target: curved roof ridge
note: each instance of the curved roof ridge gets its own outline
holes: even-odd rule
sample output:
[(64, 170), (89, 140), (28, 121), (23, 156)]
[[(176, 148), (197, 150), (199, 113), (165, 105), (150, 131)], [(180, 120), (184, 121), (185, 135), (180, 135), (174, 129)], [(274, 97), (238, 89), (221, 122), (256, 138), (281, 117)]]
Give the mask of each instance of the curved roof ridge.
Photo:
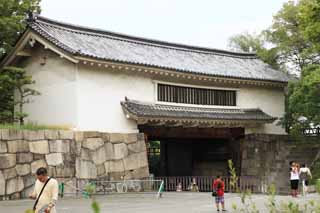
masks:
[(128, 42), (133, 42), (153, 46), (157, 46), (165, 48), (176, 49), (195, 52), (199, 52), (213, 54), (221, 54), (221, 55), (253, 59), (257, 58), (256, 53), (237, 52), (219, 49), (196, 46), (184, 44), (153, 39), (136, 36), (115, 32), (105, 30), (101, 29), (72, 24), (60, 21), (58, 21), (45, 17), (37, 15), (31, 22), (31, 24), (35, 22), (47, 24), (51, 25), (54, 27), (58, 27), (63, 28), (70, 31), (75, 31), (79, 33), (94, 34), (98, 36), (108, 36), (114, 38), (112, 39), (124, 40)]

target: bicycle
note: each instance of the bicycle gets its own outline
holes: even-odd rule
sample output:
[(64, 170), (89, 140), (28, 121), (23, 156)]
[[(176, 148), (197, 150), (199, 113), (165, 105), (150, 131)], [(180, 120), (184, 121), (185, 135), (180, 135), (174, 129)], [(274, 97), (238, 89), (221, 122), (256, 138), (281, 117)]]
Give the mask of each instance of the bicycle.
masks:
[(120, 178), (124, 180), (123, 181), (116, 184), (116, 188), (117, 192), (122, 193), (127, 193), (128, 191), (141, 192), (142, 187), (141, 186), (141, 181), (139, 180), (126, 180), (124, 175)]

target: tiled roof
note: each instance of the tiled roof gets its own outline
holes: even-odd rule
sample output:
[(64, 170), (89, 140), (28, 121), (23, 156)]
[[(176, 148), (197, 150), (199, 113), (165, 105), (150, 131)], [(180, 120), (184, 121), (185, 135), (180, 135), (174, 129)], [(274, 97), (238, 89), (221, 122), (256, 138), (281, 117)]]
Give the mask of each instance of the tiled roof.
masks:
[(125, 111), (137, 118), (166, 118), (189, 119), (220, 120), (243, 121), (259, 121), (272, 122), (277, 119), (265, 113), (259, 109), (243, 109), (235, 108), (237, 109), (223, 108), (213, 108), (193, 107), (179, 106), (175, 105), (159, 104), (149, 103), (126, 99), (128, 100), (121, 102), (121, 104)]
[(288, 82), (288, 76), (284, 73), (273, 69), (268, 65), (264, 63), (253, 54), (245, 53), (237, 53), (228, 51), (198, 47), (184, 45), (130, 36), (102, 30), (82, 27), (55, 21), (39, 16), (29, 23), (30, 28), (57, 46), (74, 55), (123, 63), (148, 66), (152, 67), (204, 75), (233, 78), (281, 82)]

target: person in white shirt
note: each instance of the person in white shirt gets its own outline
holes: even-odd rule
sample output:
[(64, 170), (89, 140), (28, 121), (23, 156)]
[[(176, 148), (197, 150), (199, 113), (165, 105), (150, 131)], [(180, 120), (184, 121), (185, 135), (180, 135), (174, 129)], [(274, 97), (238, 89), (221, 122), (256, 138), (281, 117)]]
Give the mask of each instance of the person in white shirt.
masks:
[[(35, 213), (56, 213), (56, 208), (55, 208), (57, 200), (58, 200), (58, 183), (56, 179), (50, 178), (47, 174), (47, 169), (42, 167), (36, 171), (37, 179), (35, 184), (34, 191), (28, 196), (32, 199), (38, 200), (38, 201), (35, 205)], [(45, 185), (45, 187), (40, 197), (39, 196), (44, 185)]]
[(292, 197), (297, 197), (298, 193), (299, 177), (300, 179), (299, 174), (299, 169), (298, 164), (297, 164), (293, 162), (290, 169), (290, 177), (291, 189), (291, 193)]
[(302, 188), (303, 186), (302, 190), (304, 197), (308, 191), (308, 184), (309, 186), (308, 180), (309, 178), (312, 179), (312, 175), (310, 169), (304, 164), (302, 164), (302, 168), (301, 166), (299, 173), (301, 182), (302, 182)]

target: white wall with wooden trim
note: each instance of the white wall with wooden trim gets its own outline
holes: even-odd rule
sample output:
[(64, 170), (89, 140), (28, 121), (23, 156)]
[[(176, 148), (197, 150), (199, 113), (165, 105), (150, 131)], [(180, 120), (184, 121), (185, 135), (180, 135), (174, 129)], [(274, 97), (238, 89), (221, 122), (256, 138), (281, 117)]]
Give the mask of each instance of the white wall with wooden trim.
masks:
[(78, 126), (77, 93), (76, 68), (74, 64), (67, 60), (61, 59), (59, 55), (48, 50), (46, 50), (41, 47), (35, 47), (33, 50), (33, 55), (23, 63), (28, 74), (32, 75), (33, 80), (37, 81), (33, 87), (41, 93), (41, 95), (32, 97), (32, 103), (25, 105), (24, 109), (29, 115), (26, 120), (27, 121), (37, 122), (38, 124), (57, 125), (73, 128)]
[(130, 119), (127, 119), (119, 102), (124, 101), (126, 96), (129, 98), (144, 101), (153, 101), (154, 93), (153, 81), (149, 78), (137, 75), (134, 72), (129, 74), (117, 71), (113, 71), (109, 68), (107, 69), (89, 65), (79, 65), (78, 71), (79, 73), (78, 86), (79, 128), (83, 130), (93, 130), (113, 132), (137, 132), (137, 124)]
[[(163, 83), (163, 79), (151, 75), (146, 73), (137, 72), (129, 69), (120, 70), (91, 63), (83, 64), (84, 63), (75, 64), (64, 58), (60, 58), (57, 54), (41, 49), (42, 50), (33, 51), (33, 55), (26, 64), (26, 68), (36, 81), (35, 89), (36, 87), (43, 95), (34, 98), (34, 102), (26, 106), (25, 109), (29, 114), (28, 120), (35, 121), (41, 124), (64, 125), (81, 130), (89, 130), (115, 132), (137, 132), (137, 124), (133, 121), (127, 118), (123, 112), (120, 103), (126, 97), (142, 101), (154, 102), (157, 100), (156, 95), (156, 83), (159, 81)], [(265, 88), (257, 86), (236, 85), (233, 89), (237, 89), (237, 107), (244, 108), (259, 108), (270, 115), (276, 117), (281, 117), (284, 112), (284, 90), (278, 87), (273, 88), (271, 87)], [(247, 133), (257, 132), (261, 133), (284, 134), (284, 130), (280, 127), (273, 124), (269, 124), (246, 129)], [(217, 84), (213, 82), (208, 87), (217, 88), (221, 88), (221, 84)], [(169, 81), (174, 84), (181, 83), (178, 78), (173, 78)], [(40, 65), (40, 61), (43, 56), (47, 57), (45, 65)]]

